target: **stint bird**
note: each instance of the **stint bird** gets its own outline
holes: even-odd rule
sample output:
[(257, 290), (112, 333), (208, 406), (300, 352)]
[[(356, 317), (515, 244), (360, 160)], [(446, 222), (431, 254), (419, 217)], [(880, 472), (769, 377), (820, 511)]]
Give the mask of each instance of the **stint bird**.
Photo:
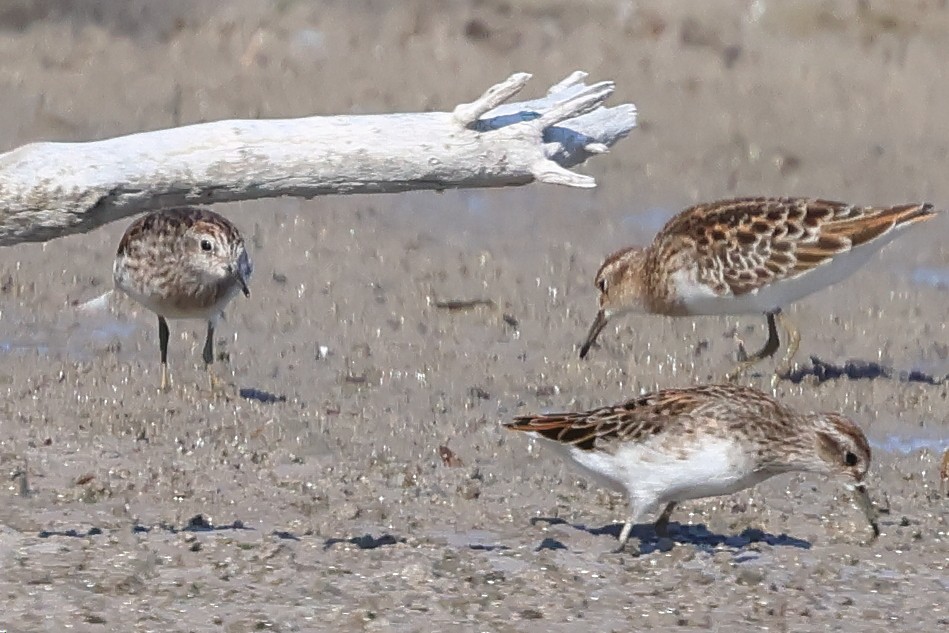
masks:
[(749, 357), (740, 349), (741, 362), (728, 378), (737, 378), (743, 371), (762, 359), (773, 356), (780, 346), (776, 321), (780, 321), (788, 336), (787, 352), (782, 363), (788, 371), (800, 339), (797, 329), (781, 316), (781, 307), (842, 280), (864, 265), (874, 253), (909, 226), (934, 217), (931, 204), (907, 204), (890, 207), (860, 207), (839, 202), (799, 198), (743, 198), (696, 205), (675, 216), (662, 228), (648, 247), (623, 249), (606, 258), (594, 280), (599, 292), (599, 310), (579, 353), (582, 360), (612, 316), (630, 312), (678, 316), (765, 313), (769, 332), (765, 346)]
[(619, 552), (625, 547), (633, 525), (647, 514), (665, 506), (655, 525), (656, 534), (664, 536), (673, 508), (681, 501), (730, 494), (754, 485), (774, 475), (796, 471), (820, 473), (837, 477), (855, 493), (855, 502), (864, 513), (876, 538), (880, 531), (864, 482), (872, 455), (864, 433), (853, 422), (836, 413), (799, 414), (755, 389), (728, 384), (661, 391), (633, 399), (621, 405), (604, 407), (585, 412), (519, 416), (505, 426), (511, 430), (528, 432), (545, 440), (594, 479), (628, 495), (631, 511), (619, 537)]
[(211, 369), (213, 361), (213, 336), (216, 323), (229, 301), (240, 291), (249, 296), (248, 282), (252, 273), (252, 265), (238, 229), (224, 217), (203, 208), (185, 207), (149, 213), (131, 224), (120, 241), (113, 269), (116, 287), (158, 316), (162, 391), (168, 387), (167, 356), (169, 331), (166, 319), (199, 319), (207, 321), (207, 334), (203, 354), (212, 391), (217, 381)]

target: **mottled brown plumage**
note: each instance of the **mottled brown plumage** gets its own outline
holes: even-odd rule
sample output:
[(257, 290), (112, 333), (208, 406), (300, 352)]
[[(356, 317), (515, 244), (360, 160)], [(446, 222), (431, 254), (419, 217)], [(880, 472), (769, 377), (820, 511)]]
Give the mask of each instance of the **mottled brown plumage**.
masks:
[(167, 318), (207, 320), (208, 328), (203, 357), (209, 369), (213, 359), (213, 334), (215, 325), (229, 301), (239, 292), (249, 295), (248, 282), (252, 272), (252, 266), (240, 234), (236, 227), (222, 216), (202, 208), (184, 207), (149, 213), (129, 225), (119, 244), (113, 270), (116, 287), (158, 315), (161, 359), (161, 388), (167, 387), (167, 351), (168, 335)]
[(529, 432), (551, 442), (583, 469), (596, 478), (629, 494), (633, 512), (620, 538), (624, 544), (633, 523), (662, 504), (667, 504), (659, 523), (667, 521), (675, 504), (683, 500), (733, 493), (777, 474), (794, 471), (817, 472), (839, 477), (858, 490), (857, 500), (875, 531), (878, 532), (869, 500), (862, 485), (870, 464), (871, 450), (864, 434), (851, 420), (834, 413), (799, 414), (757, 390), (731, 385), (711, 385), (687, 389), (670, 389), (635, 398), (622, 404), (577, 413), (519, 416), (505, 426), (511, 430)]
[[(753, 360), (772, 355), (779, 347), (773, 320), (783, 306), (839, 281), (853, 273), (902, 228), (935, 217), (931, 204), (908, 204), (889, 207), (862, 207), (824, 200), (797, 198), (742, 198), (692, 206), (671, 219), (646, 248), (626, 248), (607, 257), (594, 278), (599, 292), (599, 312), (579, 352), (583, 359), (611, 316), (631, 311), (672, 316), (765, 313), (769, 320), (769, 343)], [(788, 328), (793, 340), (797, 332)]]

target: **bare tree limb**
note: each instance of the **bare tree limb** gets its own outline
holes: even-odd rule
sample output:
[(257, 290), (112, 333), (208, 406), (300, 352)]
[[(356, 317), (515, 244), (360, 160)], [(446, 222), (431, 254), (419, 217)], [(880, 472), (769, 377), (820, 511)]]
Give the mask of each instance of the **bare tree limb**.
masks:
[(516, 73), (504, 81), (491, 87), (477, 101), (467, 104), (460, 104), (454, 109), (453, 114), (455, 120), (464, 127), (469, 127), (485, 114), (504, 103), (523, 89), (532, 76), (527, 73)]
[(48, 240), (93, 229), (104, 224), (142, 212), (182, 204), (205, 204), (283, 196), (312, 197), (326, 194), (387, 193), (426, 189), (515, 186), (537, 181), (579, 187), (594, 187), (594, 179), (568, 170), (602, 152), (627, 135), (636, 124), (636, 109), (631, 103), (609, 108), (602, 105), (615, 89), (612, 82), (584, 85), (585, 73), (577, 71), (551, 88), (545, 98), (506, 104), (531, 78), (521, 72), (488, 89), (479, 99), (446, 112), (317, 117), (277, 120), (225, 120), (82, 143), (33, 143), (0, 155), (0, 246)]

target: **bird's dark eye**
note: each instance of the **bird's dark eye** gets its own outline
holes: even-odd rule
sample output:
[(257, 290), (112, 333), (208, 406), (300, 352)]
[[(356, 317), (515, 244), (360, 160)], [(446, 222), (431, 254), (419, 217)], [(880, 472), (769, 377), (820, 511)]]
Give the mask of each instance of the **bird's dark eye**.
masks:
[(212, 251), (213, 247), (213, 246), (210, 240), (206, 239), (202, 239), (200, 245), (202, 250), (208, 252)]
[(855, 466), (858, 462), (858, 457), (852, 452), (848, 451), (845, 455), (845, 464), (848, 466)]
[(596, 285), (599, 290), (604, 293), (606, 292), (606, 280), (605, 278), (601, 278), (596, 281)]

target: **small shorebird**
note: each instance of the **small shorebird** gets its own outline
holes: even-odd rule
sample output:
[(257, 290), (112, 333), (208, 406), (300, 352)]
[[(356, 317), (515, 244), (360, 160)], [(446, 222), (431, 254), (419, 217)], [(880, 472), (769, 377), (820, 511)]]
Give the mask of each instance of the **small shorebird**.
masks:
[(782, 363), (788, 371), (800, 339), (798, 331), (780, 314), (782, 307), (848, 277), (869, 260), (876, 251), (900, 234), (902, 229), (935, 216), (931, 204), (907, 204), (889, 207), (863, 207), (817, 199), (793, 198), (743, 198), (696, 205), (678, 214), (663, 227), (648, 247), (623, 249), (606, 258), (594, 280), (599, 292), (599, 310), (579, 353), (583, 359), (612, 316), (632, 312), (677, 316), (765, 313), (770, 335), (761, 350), (749, 357), (740, 349), (741, 362), (729, 378), (735, 378), (756, 362), (774, 355), (780, 345), (776, 321), (780, 321), (788, 336), (787, 352)]
[(248, 282), (252, 273), (252, 265), (239, 232), (235, 226), (222, 216), (203, 208), (185, 207), (149, 213), (131, 224), (120, 241), (113, 269), (116, 287), (158, 316), (161, 375), (160, 389), (168, 387), (167, 358), (169, 331), (166, 319), (199, 319), (207, 321), (207, 334), (203, 354), (212, 390), (216, 382), (211, 367), (213, 360), (213, 336), (216, 323), (229, 301), (240, 291), (249, 296)]
[(864, 433), (853, 422), (836, 413), (799, 414), (757, 390), (728, 384), (665, 390), (633, 399), (621, 405), (604, 407), (585, 412), (520, 416), (505, 425), (508, 429), (527, 432), (545, 439), (595, 480), (628, 495), (632, 509), (619, 537), (619, 551), (623, 550), (635, 522), (665, 505), (655, 525), (657, 535), (664, 536), (671, 513), (679, 501), (731, 494), (754, 485), (774, 475), (796, 471), (821, 473), (842, 479), (855, 494), (856, 503), (864, 513), (876, 537), (880, 532), (864, 482), (872, 455)]

